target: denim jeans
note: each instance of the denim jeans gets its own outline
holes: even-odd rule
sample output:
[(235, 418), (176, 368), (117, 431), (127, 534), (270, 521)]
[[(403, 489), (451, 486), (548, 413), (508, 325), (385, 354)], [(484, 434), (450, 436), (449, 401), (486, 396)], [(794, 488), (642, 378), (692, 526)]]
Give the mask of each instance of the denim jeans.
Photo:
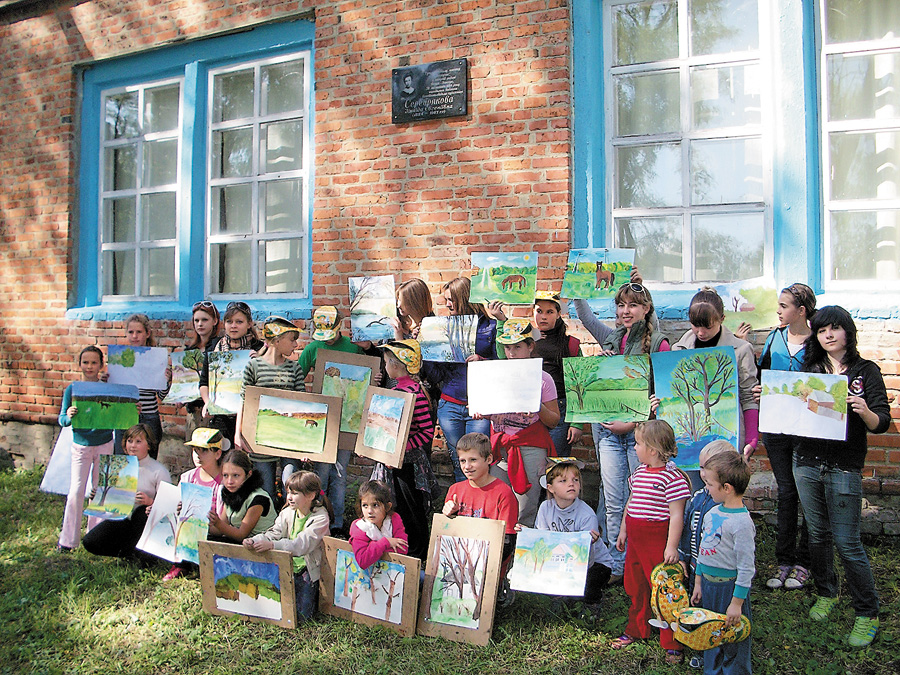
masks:
[[(537, 512), (540, 505), (542, 489), (540, 483), (540, 477), (545, 474), (547, 463), (547, 450), (544, 448), (528, 446), (521, 446), (522, 461), (528, 480), (533, 485), (525, 494), (514, 493), (519, 506), (518, 517), (518, 522), (526, 527), (533, 528)], [(508, 474), (508, 463), (506, 458), (490, 467), (490, 474), (511, 486)]]
[(797, 438), (786, 434), (763, 433), (761, 435), (777, 485), (778, 494), (777, 509), (777, 526), (775, 552), (778, 565), (799, 565), (809, 568), (809, 551), (807, 526), (805, 521), (798, 526), (799, 506), (799, 498), (793, 472), (793, 453), (799, 442)]
[(277, 460), (273, 461), (258, 461), (254, 458), (252, 461), (254, 468), (259, 474), (262, 480), (262, 488), (271, 498), (274, 504), (276, 501), (276, 473), (279, 463)]
[(807, 523), (809, 535), (810, 567), (818, 596), (834, 598), (838, 596), (840, 586), (834, 567), (832, 549), (836, 548), (843, 565), (853, 607), (857, 616), (877, 617), (879, 603), (870, 564), (860, 538), (861, 503), (862, 495), (861, 474), (857, 471), (845, 471), (825, 463), (812, 466), (800, 465), (795, 457), (793, 468), (795, 481)]
[(438, 422), (443, 432), (451, 459), (453, 465), (455, 480), (459, 482), (466, 479), (460, 468), (456, 447), (460, 438), (467, 433), (478, 432), (488, 435), (490, 434), (490, 423), (489, 419), (475, 420), (469, 415), (467, 406), (440, 399), (437, 411)]
[(331, 524), (331, 530), (343, 530), (347, 470), (353, 451), (339, 449), (337, 453), (337, 463), (329, 464), (318, 462), (314, 463), (316, 473), (320, 479), (323, 490), (331, 503), (334, 513), (334, 520)]
[(615, 434), (599, 424), (593, 424), (592, 427), (601, 473), (603, 496), (605, 503), (605, 514), (600, 514), (598, 509), (598, 519), (605, 517), (607, 538), (614, 565), (612, 574), (623, 574), (626, 553), (616, 550), (615, 543), (620, 531), (626, 503), (630, 494), (628, 479), (639, 465), (635, 449), (635, 439), (633, 431), (622, 435)]
[(294, 573), (295, 591), (295, 597), (297, 616), (297, 623), (312, 617), (317, 607), (318, 591), (319, 583), (311, 580), (308, 570), (304, 569), (301, 573)]
[(557, 425), (548, 431), (554, 444), (557, 456), (562, 457), (570, 456), (570, 451), (571, 447), (568, 441), (568, 431), (570, 427), (569, 423), (565, 422), (567, 403), (565, 399), (557, 399), (560, 415), (560, 419)]

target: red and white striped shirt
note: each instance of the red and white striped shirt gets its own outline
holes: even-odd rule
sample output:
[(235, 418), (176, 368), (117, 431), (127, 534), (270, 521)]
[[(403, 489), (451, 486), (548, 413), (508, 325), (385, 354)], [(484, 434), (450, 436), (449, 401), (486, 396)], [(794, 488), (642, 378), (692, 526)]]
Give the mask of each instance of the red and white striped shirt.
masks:
[(651, 467), (642, 463), (629, 479), (631, 495), (626, 511), (627, 515), (638, 519), (652, 521), (669, 521), (669, 503), (676, 501), (691, 498), (690, 485), (672, 463), (664, 467)]

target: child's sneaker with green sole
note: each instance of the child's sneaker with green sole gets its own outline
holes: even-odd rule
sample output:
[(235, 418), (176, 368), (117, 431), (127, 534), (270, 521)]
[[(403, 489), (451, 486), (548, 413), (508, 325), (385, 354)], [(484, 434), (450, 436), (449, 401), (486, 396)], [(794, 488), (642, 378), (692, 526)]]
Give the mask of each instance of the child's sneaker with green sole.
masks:
[(856, 617), (854, 625), (849, 637), (849, 645), (860, 648), (867, 647), (872, 643), (880, 627), (880, 623), (878, 617)]
[(828, 618), (838, 601), (836, 597), (834, 598), (819, 596), (809, 612), (810, 619), (817, 621), (824, 621)]

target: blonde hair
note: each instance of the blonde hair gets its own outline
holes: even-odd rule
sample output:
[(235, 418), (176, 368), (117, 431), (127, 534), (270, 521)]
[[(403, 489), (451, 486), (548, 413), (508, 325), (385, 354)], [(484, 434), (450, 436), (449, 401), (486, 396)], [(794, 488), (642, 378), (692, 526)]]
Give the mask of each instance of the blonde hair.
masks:
[(129, 316), (125, 322), (126, 330), (129, 324), (133, 322), (141, 324), (147, 334), (147, 338), (145, 346), (151, 347), (155, 346), (151, 330), (149, 318), (144, 314), (136, 313)]
[[(652, 317), (655, 310), (653, 302), (649, 290), (641, 284), (626, 283), (620, 287), (616, 294), (614, 301), (617, 306), (621, 303), (634, 302), (648, 308), (644, 318), (644, 334), (642, 340), (642, 349), (643, 353), (650, 353), (651, 347), (651, 338), (653, 331)], [(642, 290), (640, 292), (634, 289), (635, 286), (639, 286)]]
[(736, 449), (732, 444), (724, 440), (720, 439), (711, 442), (704, 446), (700, 452), (701, 457), (704, 453), (707, 459), (724, 452), (730, 452), (737, 453)]
[(678, 452), (674, 431), (668, 423), (662, 420), (649, 420), (638, 424), (635, 430), (635, 436), (639, 434), (642, 442), (664, 462), (677, 456)]
[(574, 462), (555, 462), (548, 470), (546, 473), (546, 480), (548, 487), (558, 478), (565, 476), (571, 470), (580, 481), (581, 479), (581, 473), (579, 468)]

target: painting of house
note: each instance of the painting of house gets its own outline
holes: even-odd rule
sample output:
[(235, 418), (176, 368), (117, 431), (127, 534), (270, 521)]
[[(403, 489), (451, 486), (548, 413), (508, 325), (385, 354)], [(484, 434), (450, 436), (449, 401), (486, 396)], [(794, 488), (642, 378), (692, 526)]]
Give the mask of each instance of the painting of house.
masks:
[(813, 391), (807, 397), (807, 406), (810, 411), (816, 414), (842, 421), (845, 421), (846, 413), (835, 410), (835, 400), (833, 396), (823, 391)]
[(764, 432), (789, 434), (802, 437), (841, 440), (846, 439), (847, 425), (846, 415), (847, 411), (848, 376), (823, 373), (809, 373), (790, 371), (763, 370), (761, 374), (761, 392), (759, 412), (759, 429)]
[(571, 533), (529, 528), (523, 528), (517, 536), (514, 563), (509, 576), (511, 588), (526, 592), (574, 596), (583, 595), (589, 563), (591, 540), (589, 532), (577, 532)]

